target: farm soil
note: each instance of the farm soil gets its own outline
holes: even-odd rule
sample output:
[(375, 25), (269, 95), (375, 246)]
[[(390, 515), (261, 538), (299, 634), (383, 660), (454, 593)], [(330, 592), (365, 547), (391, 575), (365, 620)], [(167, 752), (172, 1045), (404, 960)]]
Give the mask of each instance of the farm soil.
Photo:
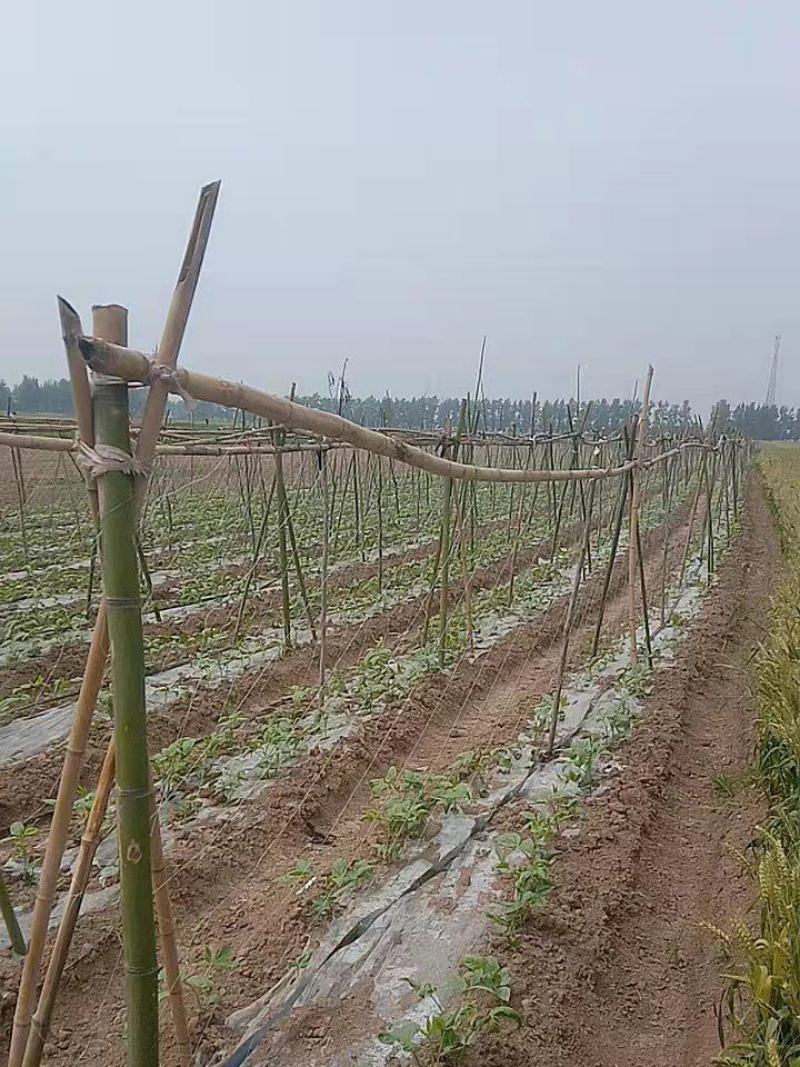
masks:
[(707, 1067), (720, 1050), (716, 1012), (721, 986), (713, 938), (701, 925), (706, 922), (724, 926), (736, 918), (752, 919), (753, 888), (740, 860), (762, 811), (758, 797), (742, 789), (730, 800), (714, 794), (713, 776), (742, 772), (753, 760), (756, 710), (750, 688), (753, 655), (768, 622), (769, 593), (779, 562), (777, 540), (759, 482), (750, 483), (746, 514), (737, 548), (721, 566), (719, 580), (674, 667), (659, 676), (645, 716), (619, 754), (621, 768), (608, 789), (588, 801), (585, 829), (564, 843), (552, 870), (556, 888), (546, 909), (522, 933), (518, 949), (512, 953), (493, 946), (512, 970), (515, 1000), (525, 1019), (520, 1030), (486, 1042), (475, 1054), (469, 1067), (515, 1067), (545, 1063), (552, 1067)]
[[(246, 806), (233, 826), (201, 825), (180, 836), (170, 857), (171, 885), (186, 973), (201, 965), (204, 946), (229, 945), (239, 965), (221, 977), (218, 1004), (195, 1011), (193, 1039), (206, 1056), (232, 1040), (223, 1023), (228, 1013), (261, 995), (316, 936), (306, 907), (281, 878), (301, 858), (311, 861), (316, 871), (324, 874), (337, 859), (369, 856), (376, 830), (362, 818), (372, 801), (367, 782), (393, 764), (445, 770), (458, 754), (476, 745), (501, 744), (515, 737), (534, 704), (551, 688), (560, 646), (558, 640), (566, 602), (562, 598), (541, 617), (516, 631), (474, 663), (465, 663), (449, 676), (427, 679), (401, 708), (393, 708), (365, 725), (336, 751), (312, 753), (287, 778), (276, 783), (261, 799)], [(120, 955), (116, 914), (114, 910), (82, 920), (60, 1000), (49, 1057), (51, 1064), (73, 1064), (77, 1056), (85, 1062), (121, 1063), (118, 1035), (122, 1009)], [(599, 572), (586, 584), (571, 659), (577, 664), (590, 638), (601, 578)], [(627, 602), (624, 564), (616, 568), (608, 610), (609, 629), (620, 632)], [(685, 538), (686, 519), (671, 522), (670, 565), (678, 564)], [(660, 568), (661, 536), (656, 532), (644, 542), (652, 581)], [(169, 1064), (171, 1039), (166, 1021), (163, 1036)], [(263, 706), (265, 678), (252, 694)]]
[[(319, 652), (316, 646), (299, 647), (253, 675), (246, 675), (220, 690), (199, 686), (191, 695), (149, 716), (148, 739), (151, 751), (156, 751), (180, 737), (202, 737), (212, 730), (225, 710), (237, 706), (250, 718), (268, 714), (291, 686), (316, 684)], [(51, 809), (46, 800), (56, 795), (64, 755), (63, 746), (57, 745), (14, 767), (14, 774), (0, 775), (0, 834), (5, 833), (14, 819), (37, 822), (48, 816)], [(355, 626), (331, 627), (328, 638), (328, 662), (343, 670), (354, 665), (367, 649), (380, 640), (391, 648), (408, 639), (422, 623), (427, 595), (407, 600)], [(111, 724), (97, 716), (94, 722), (81, 782), (89, 789), (98, 776)], [(510, 559), (501, 559), (476, 569), (470, 581), (472, 592), (491, 588), (511, 578)], [(520, 576), (541, 556), (547, 556), (550, 542), (542, 542), (534, 548), (519, 551), (513, 573)], [(86, 649), (85, 645), (62, 653), (75, 659), (75, 668), (79, 674), (85, 665)], [(196, 624), (196, 620), (185, 620), (184, 624), (171, 628), (173, 633)], [(450, 604), (461, 600), (460, 586), (453, 588)], [(438, 615), (439, 601), (436, 596), (431, 605), (432, 616)], [(578, 531), (572, 528), (565, 536), (575, 537)], [(670, 522), (680, 523), (681, 510)]]

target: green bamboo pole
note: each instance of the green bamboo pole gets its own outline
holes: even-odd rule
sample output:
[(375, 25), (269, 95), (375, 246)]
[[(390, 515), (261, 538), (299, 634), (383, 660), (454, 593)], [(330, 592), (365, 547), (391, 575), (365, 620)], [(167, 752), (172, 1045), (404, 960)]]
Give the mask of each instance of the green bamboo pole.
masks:
[(25, 941), (20, 928), (8, 889), (0, 868), (0, 909), (9, 937), (12, 949), (19, 956), (25, 955), (26, 949)]
[[(136, 537), (136, 493), (133, 474), (111, 469), (99, 477), (100, 518), (103, 578), (111, 656), (111, 684), (114, 714), (123, 942), (126, 965), (127, 1035), (127, 1061), (130, 1067), (157, 1067), (159, 1061), (158, 1040), (158, 973), (151, 865), (150, 811), (151, 807), (144, 685), (144, 657)], [(96, 442), (130, 453), (128, 384), (103, 381), (94, 383), (93, 404)], [(125, 310), (120, 308), (117, 312), (124, 322)]]

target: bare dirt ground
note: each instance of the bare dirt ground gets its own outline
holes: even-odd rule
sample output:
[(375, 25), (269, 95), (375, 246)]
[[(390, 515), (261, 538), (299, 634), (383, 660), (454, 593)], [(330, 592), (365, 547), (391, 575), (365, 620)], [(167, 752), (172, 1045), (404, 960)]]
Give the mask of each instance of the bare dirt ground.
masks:
[[(427, 678), (406, 702), (363, 724), (337, 751), (313, 753), (263, 797), (247, 807), (234, 827), (199, 826), (178, 840), (170, 858), (172, 891), (187, 974), (200, 965), (205, 945), (230, 947), (238, 966), (224, 975), (216, 1005), (192, 1011), (193, 1040), (209, 1058), (216, 1047), (229, 1045), (232, 1037), (223, 1024), (226, 1014), (264, 992), (303, 951), (316, 932), (304, 907), (283, 879), (299, 858), (312, 860), (315, 870), (325, 873), (337, 859), (370, 856), (376, 833), (363, 817), (372, 802), (367, 782), (393, 765), (443, 770), (466, 748), (504, 743), (515, 738), (537, 700), (552, 688), (566, 599), (562, 597), (541, 616), (513, 633), (475, 663), (463, 663), (452, 675)], [(82, 920), (58, 1006), (49, 1059), (52, 1064), (120, 1063), (121, 987), (120, 950), (116, 909)], [(599, 570), (585, 585), (571, 662), (579, 662), (591, 637), (602, 575)], [(624, 624), (627, 600), (625, 560), (615, 570), (607, 616), (609, 633), (618, 632)], [(670, 523), (669, 567), (675, 569), (682, 554), (688, 522), (681, 512)], [(654, 531), (644, 541), (647, 568), (654, 586), (661, 567), (662, 531)], [(26, 781), (25, 804), (42, 783), (43, 759), (37, 758), (17, 768)], [(266, 696), (274, 693), (278, 678), (273, 673), (259, 680), (251, 699), (262, 707)], [(165, 1063), (173, 1062), (169, 1025), (164, 1027)], [(22, 797), (17, 782), (10, 808), (18, 810)], [(154, 720), (150, 728), (163, 740)], [(14, 994), (7, 988), (8, 1010)]]
[(704, 921), (724, 926), (734, 917), (747, 917), (755, 894), (740, 861), (759, 816), (759, 801), (751, 790), (726, 799), (714, 792), (713, 776), (741, 772), (753, 761), (755, 709), (749, 686), (752, 655), (766, 625), (770, 589), (778, 563), (778, 544), (759, 482), (752, 481), (739, 544), (720, 569), (719, 579), (674, 666), (659, 677), (646, 714), (620, 753), (621, 768), (608, 789), (588, 801), (588, 818), (580, 834), (565, 842), (553, 868), (555, 890), (546, 909), (522, 933), (517, 950), (495, 950), (512, 969), (516, 1001), (525, 1018), (521, 1030), (488, 1041), (474, 1056), (470, 1067), (518, 1067), (543, 1064), (556, 1067), (707, 1067), (720, 1049), (716, 1012), (721, 987), (712, 936), (701, 927)]

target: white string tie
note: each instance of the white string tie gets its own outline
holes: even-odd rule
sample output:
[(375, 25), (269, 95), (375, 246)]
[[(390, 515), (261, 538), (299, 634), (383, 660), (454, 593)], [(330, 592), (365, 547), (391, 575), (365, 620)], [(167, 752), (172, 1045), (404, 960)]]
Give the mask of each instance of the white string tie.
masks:
[[(157, 382), (166, 383), (170, 391), (179, 395), (188, 410), (193, 412), (197, 406), (197, 402), (189, 393), (179, 379), (178, 375), (172, 368), (152, 361), (147, 374), (147, 384), (151, 385)], [(154, 355), (154, 361), (157, 356), (157, 349)]]
[(103, 475), (114, 472), (137, 476), (145, 476), (149, 474), (150, 467), (131, 454), (114, 446), (105, 444), (98, 444), (93, 448), (81, 440), (78, 444), (77, 457), (77, 462), (84, 472), (89, 483), (93, 482)]

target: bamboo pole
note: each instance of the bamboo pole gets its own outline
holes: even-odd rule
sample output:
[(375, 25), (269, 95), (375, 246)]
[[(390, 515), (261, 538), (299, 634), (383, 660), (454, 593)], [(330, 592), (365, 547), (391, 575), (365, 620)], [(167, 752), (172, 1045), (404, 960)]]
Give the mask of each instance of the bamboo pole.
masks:
[(291, 620), (287, 540), (288, 508), (283, 472), (281, 452), (275, 455), (275, 480), (278, 509), (278, 539), (284, 646), (285, 650), (290, 649), (292, 644), (291, 631)]
[(377, 573), (378, 587), (378, 595), (382, 596), (383, 592), (384, 574), (384, 563), (383, 559), (384, 537), (383, 506), (383, 484), (382, 461), (381, 457), (377, 457), (377, 489), (376, 502), (378, 526), (378, 543), (377, 547), (378, 557), (378, 569)]
[(114, 781), (115, 762), (113, 744), (107, 748), (91, 809), (82, 835), (63, 914), (61, 918), (42, 987), (23, 1061), (23, 1067), (38, 1067), (41, 1061), (44, 1044), (48, 1036), (59, 985), (63, 972), (98, 844)]
[[(127, 1040), (128, 1067), (158, 1067), (158, 971), (151, 862), (151, 796), (144, 688), (144, 652), (136, 545), (136, 493), (133, 474), (110, 469), (98, 477), (104, 590), (111, 652), (111, 677), (114, 717), (123, 945), (126, 964)], [(130, 453), (127, 383), (95, 382), (93, 405), (97, 443)], [(126, 312), (122, 308), (106, 308), (109, 317), (113, 309), (122, 329)]]
[(273, 479), (265, 505), (264, 511), (252, 562), (247, 574), (244, 585), (233, 636), (234, 644), (237, 640), (240, 632), (250, 588), (255, 575), (266, 535), (270, 510), (275, 488), (275, 480)]
[[(301, 430), (389, 458), (393, 458), (437, 476), (488, 482), (492, 484), (550, 481), (594, 480), (620, 476), (631, 468), (630, 464), (614, 468), (534, 470), (465, 464), (436, 455), (380, 432), (363, 427), (333, 413), (307, 408), (295, 402), (244, 385), (181, 368), (176, 370), (167, 384), (175, 393), (180, 388), (196, 399), (244, 409), (251, 413), (275, 420), (295, 430)], [(103, 373), (112, 374), (128, 381), (147, 381), (153, 376), (153, 362), (146, 354), (83, 336), (79, 341), (79, 347), (89, 366)]]
[[(511, 560), (508, 599), (508, 606), (511, 607), (513, 603), (515, 585), (516, 571), (520, 545), (523, 520), (523, 513), (526, 496), (524, 485), (520, 493), (513, 550)], [(532, 466), (534, 445), (530, 445), (526, 462), (526, 469)]]
[[(638, 558), (638, 535), (640, 496), (641, 491), (639, 471), (632, 469), (630, 521), (629, 569), (628, 573), (629, 591), (629, 619), (631, 663), (635, 667), (638, 660), (637, 637), (637, 614), (636, 589)], [(641, 414), (639, 422), (637, 448), (633, 458), (643, 460), (646, 443), (650, 396), (653, 373), (653, 367), (649, 365), (644, 387)]]
[(327, 605), (329, 542), (330, 530), (330, 509), (327, 458), (326, 451), (320, 450), (319, 455), (319, 463), (323, 502), (320, 590), (320, 617), (319, 684), (320, 690), (324, 689), (326, 678), (327, 654)]
[(288, 534), (294, 568), (302, 601), (313, 641), (317, 639), (314, 619), (310, 606), (305, 579), (302, 569), (296, 539), (292, 514), (284, 490), (284, 494), (286, 506), (286, 529)]
[[(591, 657), (594, 658), (597, 654), (604, 615), (605, 605), (616, 560), (617, 550), (621, 533), (630, 482), (629, 478), (623, 477), (620, 481), (618, 500), (611, 540), (610, 554), (605, 573), (598, 610), (598, 614), (592, 646)], [(630, 460), (632, 454), (633, 440), (633, 428), (628, 440), (627, 455)]]
[(583, 536), (578, 560), (574, 571), (572, 587), (563, 629), (561, 654), (557, 674), (546, 753), (548, 758), (552, 757), (554, 749), (569, 648), (571, 632), (574, 624), (577, 601), (583, 573), (583, 567), (591, 531), (591, 516), (594, 500), (596, 483), (593, 482), (590, 490)]
[[(108, 635), (105, 603), (101, 603), (95, 623), (83, 678), (70, 733), (34, 906), (29, 943), (20, 983), (14, 1017), (8, 1067), (20, 1067), (30, 1029), (33, 996), (40, 968), (77, 786), (84, 759), (88, 735), (105, 668), (108, 650)], [(219, 186), (218, 182), (202, 188), (191, 232), (165, 324), (157, 364), (170, 369), (175, 367), (209, 237)], [(159, 380), (150, 387), (137, 443), (136, 456), (146, 466), (152, 461), (168, 395), (167, 384)], [(58, 301), (67, 359), (78, 355), (77, 340), (82, 334), (80, 319), (74, 310), (62, 297)], [(82, 440), (92, 443), (84, 436), (90, 424), (86, 404), (87, 385), (79, 386), (80, 376), (72, 372), (73, 394)], [(140, 489), (138, 503), (144, 498)]]
[(649, 613), (648, 598), (640, 529), (637, 523), (636, 532), (638, 567), (642, 605), (643, 624), (648, 665), (651, 670), (653, 666), (652, 646)]
[(151, 843), (151, 859), (154, 890), (166, 984), (178, 1052), (178, 1059), (181, 1067), (191, 1067), (191, 1054), (188, 1026), (183, 995), (183, 983), (180, 968), (173, 913), (169, 892), (158, 811), (156, 803), (151, 770), (148, 762), (148, 782), (150, 794)]
[(20, 529), (26, 565), (31, 567), (25, 510), (25, 493), (23, 483), (21, 453), (18, 447), (12, 447), (11, 452), (12, 467), (14, 475), (17, 492), (20, 523)]
[(26, 945), (18, 921), (9, 892), (0, 867), (0, 909), (13, 951), (20, 956), (24, 956), (26, 952)]
[[(449, 566), (451, 550), (451, 518), (453, 487), (453, 478), (447, 478), (444, 484), (443, 493), (441, 556), (440, 606), (439, 617), (440, 630), (439, 637), (439, 665), (442, 670), (445, 664), (447, 635), (449, 584)], [(452, 447), (454, 456), (457, 455), (459, 445), (458, 440), (465, 428), (466, 412), (466, 401), (462, 401), (456, 439)]]
[(466, 555), (466, 547), (463, 520), (463, 497), (456, 495), (456, 518), (459, 554), (462, 578), (465, 612), (465, 618), (468, 636), (468, 645), (470, 653), (474, 653), (474, 628), (472, 608), (471, 580)]

